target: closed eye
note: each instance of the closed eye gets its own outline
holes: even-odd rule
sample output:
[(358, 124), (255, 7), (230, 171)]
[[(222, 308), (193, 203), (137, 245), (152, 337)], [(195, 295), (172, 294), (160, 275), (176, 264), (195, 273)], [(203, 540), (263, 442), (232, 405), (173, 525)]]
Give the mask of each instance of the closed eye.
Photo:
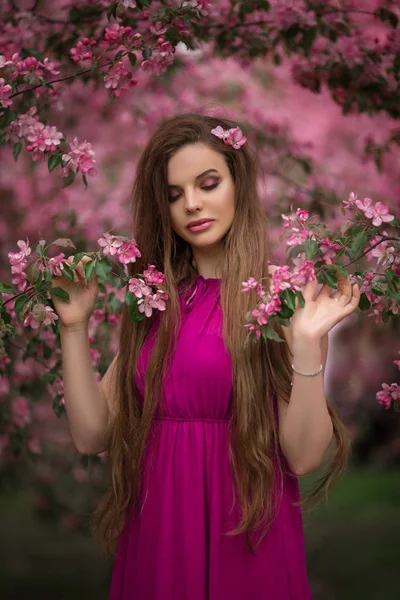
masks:
[[(217, 187), (219, 184), (219, 182), (208, 186), (204, 186), (200, 188), (207, 191), (210, 191)], [(177, 196), (171, 196), (169, 197), (169, 201), (172, 202), (178, 199), (180, 195), (179, 193)]]

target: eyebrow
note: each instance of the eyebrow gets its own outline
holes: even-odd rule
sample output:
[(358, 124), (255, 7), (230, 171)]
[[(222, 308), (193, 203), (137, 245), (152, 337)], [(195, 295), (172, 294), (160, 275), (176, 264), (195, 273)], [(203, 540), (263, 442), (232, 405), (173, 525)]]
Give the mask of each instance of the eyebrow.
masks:
[[(207, 174), (211, 172), (220, 173), (215, 169), (208, 169), (195, 177), (195, 181), (197, 181), (202, 177)], [(177, 185), (169, 185), (167, 186), (171, 188), (174, 187), (180, 187)]]

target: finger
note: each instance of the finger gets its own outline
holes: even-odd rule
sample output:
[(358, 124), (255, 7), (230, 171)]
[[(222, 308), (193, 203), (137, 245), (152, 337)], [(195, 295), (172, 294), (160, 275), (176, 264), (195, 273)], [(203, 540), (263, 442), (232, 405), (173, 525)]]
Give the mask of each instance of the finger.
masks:
[(317, 279), (313, 279), (315, 280), (309, 280), (302, 290), (301, 290), (305, 301), (310, 301), (314, 300), (318, 285)]
[(319, 292), (318, 297), (325, 298), (329, 297), (331, 292), (331, 289), (328, 284), (323, 284)]

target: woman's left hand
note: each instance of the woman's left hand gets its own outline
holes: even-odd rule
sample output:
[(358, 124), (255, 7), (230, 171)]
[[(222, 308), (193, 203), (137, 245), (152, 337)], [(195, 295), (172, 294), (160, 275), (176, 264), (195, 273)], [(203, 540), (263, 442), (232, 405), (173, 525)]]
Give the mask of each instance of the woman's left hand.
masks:
[(304, 307), (301, 307), (296, 297), (296, 308), (290, 320), (291, 327), (293, 338), (303, 338), (320, 339), (339, 322), (353, 312), (358, 306), (360, 299), (360, 292), (357, 284), (351, 285), (349, 277), (345, 277), (337, 271), (338, 286), (334, 294), (330, 296), (332, 290), (327, 284), (323, 284), (317, 295), (318, 285), (317, 280), (309, 281), (307, 283), (301, 291), (305, 301)]

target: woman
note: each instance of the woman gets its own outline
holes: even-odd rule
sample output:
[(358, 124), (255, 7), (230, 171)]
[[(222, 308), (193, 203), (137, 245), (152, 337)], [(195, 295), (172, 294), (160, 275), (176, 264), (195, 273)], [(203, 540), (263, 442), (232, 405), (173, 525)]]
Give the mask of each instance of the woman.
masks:
[[(327, 331), (358, 307), (359, 290), (342, 277), (333, 297), (329, 288), (310, 281), (304, 288), (305, 307), (297, 306), (289, 328), (274, 323), (274, 329), (285, 343), (261, 339), (248, 344), (244, 318), (255, 303), (255, 296), (241, 293), (242, 283), (253, 276), (259, 281), (269, 275), (270, 250), (266, 215), (257, 192), (258, 158), (231, 120), (187, 113), (163, 121), (150, 139), (138, 162), (132, 197), (133, 232), (142, 257), (129, 266), (131, 276), (142, 271), (151, 263), (164, 273), (169, 298), (166, 311), (133, 323), (124, 304), (120, 333), (119, 351), (99, 386), (90, 373), (89, 348), (85, 328), (97, 294), (95, 278), (78, 298), (82, 313), (62, 317), (63, 301), (56, 301), (60, 311), (66, 407), (72, 435), (79, 451), (95, 454), (106, 448), (110, 467), (110, 486), (95, 515), (95, 530), (104, 546), (115, 554), (110, 600), (265, 600), (306, 600), (311, 598), (307, 575), (298, 478), (319, 466), (332, 439), (336, 442), (332, 459), (308, 501), (317, 501), (328, 491), (346, 464), (350, 441), (349, 434), (324, 396), (323, 375), (327, 353)], [(85, 281), (82, 262), (77, 267), (78, 280)], [(190, 227), (197, 220), (209, 220), (208, 225)]]

